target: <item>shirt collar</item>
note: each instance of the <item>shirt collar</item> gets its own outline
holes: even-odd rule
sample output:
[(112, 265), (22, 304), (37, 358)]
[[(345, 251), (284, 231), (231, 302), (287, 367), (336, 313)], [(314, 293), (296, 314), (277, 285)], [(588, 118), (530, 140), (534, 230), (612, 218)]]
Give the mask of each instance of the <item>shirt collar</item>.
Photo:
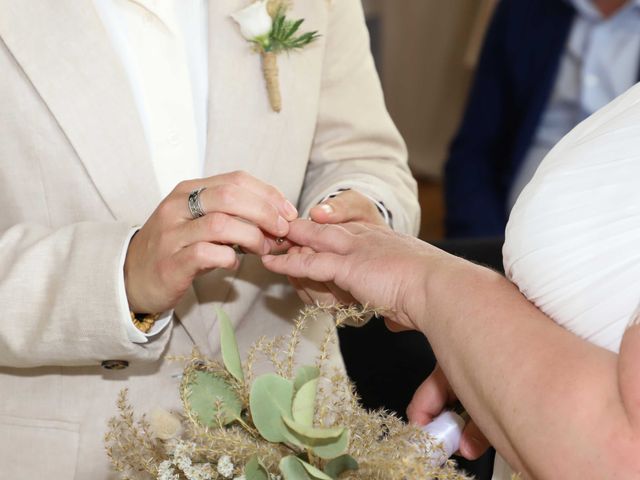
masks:
[[(592, 0), (564, 0), (573, 6), (577, 10), (578, 14), (591, 20), (601, 21), (603, 18), (600, 12), (594, 5)], [(617, 13), (629, 8), (636, 8), (640, 7), (640, 0), (629, 0), (627, 4)]]

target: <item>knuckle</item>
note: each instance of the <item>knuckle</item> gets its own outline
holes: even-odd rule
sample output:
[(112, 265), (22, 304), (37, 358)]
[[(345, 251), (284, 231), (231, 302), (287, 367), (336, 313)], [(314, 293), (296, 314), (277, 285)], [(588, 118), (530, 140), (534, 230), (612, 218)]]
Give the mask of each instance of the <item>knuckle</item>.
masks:
[(271, 205), (267, 203), (260, 203), (259, 210), (261, 218), (271, 224), (275, 227), (277, 224), (279, 214), (276, 208)]
[(234, 171), (229, 174), (230, 180), (234, 182), (235, 183), (242, 184), (246, 182), (250, 177), (250, 176), (246, 171), (242, 170), (238, 170)]
[(234, 204), (237, 200), (237, 187), (232, 184), (223, 184), (215, 188), (216, 198), (219, 203), (226, 206)]
[(219, 233), (223, 232), (226, 228), (228, 223), (229, 217), (223, 213), (217, 212), (206, 215), (206, 226), (208, 231), (212, 233)]
[(206, 244), (202, 243), (197, 243), (192, 246), (190, 250), (190, 256), (192, 261), (196, 263), (196, 265), (201, 265), (205, 263), (209, 260), (209, 254), (208, 249)]
[(172, 193), (182, 193), (187, 191), (191, 191), (194, 184), (192, 180), (184, 180), (179, 182), (173, 190)]

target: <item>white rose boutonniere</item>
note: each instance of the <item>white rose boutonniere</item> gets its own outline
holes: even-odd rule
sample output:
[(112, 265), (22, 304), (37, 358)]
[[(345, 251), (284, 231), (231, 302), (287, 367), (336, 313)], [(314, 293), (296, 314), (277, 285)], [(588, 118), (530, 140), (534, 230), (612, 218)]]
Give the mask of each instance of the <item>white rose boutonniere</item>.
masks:
[(276, 112), (281, 112), (282, 102), (279, 85), (277, 55), (282, 52), (303, 48), (318, 38), (318, 32), (314, 31), (296, 35), (305, 19), (291, 20), (286, 18), (287, 3), (281, 0), (258, 0), (231, 17), (239, 24), (241, 32), (244, 38), (253, 44), (257, 52), (261, 54), (264, 75), (271, 107)]

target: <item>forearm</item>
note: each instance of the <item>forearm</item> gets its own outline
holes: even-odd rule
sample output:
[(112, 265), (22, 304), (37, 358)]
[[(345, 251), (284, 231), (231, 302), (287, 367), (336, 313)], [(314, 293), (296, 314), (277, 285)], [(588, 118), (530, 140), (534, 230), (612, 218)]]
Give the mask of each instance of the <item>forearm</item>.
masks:
[(45, 365), (99, 365), (103, 359), (128, 359), (153, 360), (159, 356), (166, 342), (164, 337), (145, 346), (133, 344), (128, 338), (123, 319), (128, 318), (128, 311), (123, 311), (117, 294), (122, 275), (120, 258), (130, 230), (127, 224), (86, 222), (55, 229), (34, 225), (16, 225), (0, 235), (0, 300), (3, 316), (0, 326), (0, 366), (29, 367)]
[[(621, 376), (616, 355), (594, 346), (559, 327), (528, 302), (513, 285), (497, 274), (459, 260), (450, 259), (444, 268), (439, 268), (427, 280), (425, 307), (410, 313), (427, 335), (443, 369), (459, 397), (495, 446), (517, 470), (535, 478), (610, 478), (613, 471), (625, 478), (638, 474), (638, 463), (634, 454), (638, 447), (638, 425), (630, 411), (634, 390), (628, 384), (637, 385), (639, 381)], [(628, 351), (622, 351), (619, 362), (623, 366)], [(629, 368), (623, 371), (629, 378), (633, 375)]]
[(303, 215), (324, 197), (340, 188), (351, 188), (384, 203), (394, 217), (394, 226), (397, 231), (417, 234), (419, 221), (416, 183), (408, 168), (406, 147), (385, 106), (382, 90), (371, 53), (361, 2), (357, 0), (343, 0), (330, 3), (328, 29), (323, 35), (326, 43), (315, 133), (299, 208)]

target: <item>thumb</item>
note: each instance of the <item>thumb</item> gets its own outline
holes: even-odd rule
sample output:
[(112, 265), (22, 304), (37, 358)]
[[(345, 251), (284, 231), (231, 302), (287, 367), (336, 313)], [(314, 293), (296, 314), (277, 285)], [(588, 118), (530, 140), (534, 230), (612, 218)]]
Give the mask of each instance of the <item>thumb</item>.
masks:
[(461, 455), (468, 460), (477, 460), (490, 447), (490, 443), (472, 419), (465, 427), (461, 438), (459, 450)]
[(440, 414), (446, 405), (455, 399), (449, 385), (448, 381), (438, 365), (428, 378), (417, 389), (407, 409), (407, 415), (411, 423), (422, 426), (432, 421), (436, 416)]
[(326, 200), (312, 208), (309, 214), (312, 220), (318, 223), (328, 223), (332, 224), (362, 221), (367, 221), (371, 218), (381, 217), (377, 209), (369, 199), (363, 195), (353, 190), (346, 190), (335, 196)]

